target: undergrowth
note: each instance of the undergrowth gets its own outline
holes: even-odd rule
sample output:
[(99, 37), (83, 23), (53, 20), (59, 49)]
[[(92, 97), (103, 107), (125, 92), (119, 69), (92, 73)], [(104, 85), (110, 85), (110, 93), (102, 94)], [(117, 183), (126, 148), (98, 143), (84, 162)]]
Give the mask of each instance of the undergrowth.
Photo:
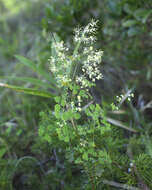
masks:
[[(16, 56), (19, 62), (32, 69), (35, 73), (30, 73), (31, 78), (22, 76), (23, 71), (19, 64), (14, 67), (9, 67), (16, 70), (12, 76), (3, 76), (0, 85), (21, 92), (42, 97), (30, 97), (13, 93), (6, 90), (2, 92), (0, 98), (4, 103), (0, 111), (4, 115), (0, 119), (1, 132), (0, 137), (0, 189), (20, 189), (66, 189), (98, 189), (152, 189), (151, 175), (152, 155), (151, 126), (150, 107), (151, 109), (150, 90), (151, 68), (149, 62), (151, 58), (148, 54), (150, 50), (150, 33), (145, 37), (146, 32), (150, 29), (151, 22), (150, 0), (146, 0), (143, 6), (137, 1), (126, 0), (122, 1), (103, 0), (104, 4), (97, 1), (89, 1), (81, 2), (66, 0), (63, 7), (59, 8), (60, 1), (54, 1), (46, 10), (46, 18), (42, 20), (43, 30), (43, 38), (33, 39), (37, 51), (30, 46), (31, 40), (21, 37), (26, 43), (23, 53), (32, 56), (37, 63), (21, 56)], [(7, 48), (0, 47), (2, 51), (2, 59), (7, 58), (14, 61), (13, 55), (18, 51), (19, 36), (20, 30), (14, 36), (13, 41), (1, 38), (0, 43)], [(101, 18), (104, 14), (105, 20), (103, 31), (96, 34), (96, 22), (92, 22), (85, 27), (76, 29), (72, 44), (71, 35), (74, 25), (79, 23), (83, 25), (89, 22), (79, 18), (89, 18), (96, 15), (94, 10), (104, 9), (103, 12), (98, 11), (97, 16)], [(99, 34), (105, 51), (102, 62), (102, 51), (95, 47), (101, 47), (101, 41), (96, 39)], [(50, 54), (49, 49), (51, 45), (51, 56), (49, 60), (50, 71), (46, 71), (46, 60)], [(52, 38), (46, 33), (51, 29), (59, 35), (53, 34)], [(102, 101), (98, 91), (96, 93), (97, 85), (103, 94)], [(115, 98), (112, 93), (116, 88), (119, 96)], [(17, 85), (6, 84), (9, 80)], [(24, 74), (29, 74), (29, 70), (24, 70)], [(101, 89), (99, 83), (106, 85)], [(105, 95), (110, 97), (107, 102)], [(9, 35), (11, 34), (11, 30), (7, 30)], [(1, 70), (1, 74), (8, 73)], [(12, 101), (12, 94), (16, 100)], [(21, 86), (21, 82), (27, 83)], [(56, 19), (56, 23), (51, 21)], [(99, 26), (103, 24), (99, 21)], [(66, 41), (61, 41), (60, 37)]]

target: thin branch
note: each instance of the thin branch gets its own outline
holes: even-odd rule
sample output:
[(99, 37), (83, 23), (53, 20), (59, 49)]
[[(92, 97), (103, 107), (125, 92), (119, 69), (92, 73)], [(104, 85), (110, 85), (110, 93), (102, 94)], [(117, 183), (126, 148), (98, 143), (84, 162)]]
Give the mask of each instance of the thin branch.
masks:
[(152, 101), (149, 102), (139, 110), (142, 112), (146, 109), (148, 108), (152, 108)]
[(135, 133), (139, 132), (134, 129), (130, 128), (126, 126), (121, 122), (117, 120), (115, 120), (111, 118), (107, 117), (106, 120), (110, 123), (117, 126), (127, 130), (134, 133)]
[(91, 101), (86, 105), (82, 108), (83, 111), (89, 107), (90, 105), (94, 103), (94, 100)]
[(128, 190), (142, 190), (140, 189), (129, 185), (116, 182), (113, 181), (103, 180), (104, 185), (105, 184), (119, 188), (125, 189)]

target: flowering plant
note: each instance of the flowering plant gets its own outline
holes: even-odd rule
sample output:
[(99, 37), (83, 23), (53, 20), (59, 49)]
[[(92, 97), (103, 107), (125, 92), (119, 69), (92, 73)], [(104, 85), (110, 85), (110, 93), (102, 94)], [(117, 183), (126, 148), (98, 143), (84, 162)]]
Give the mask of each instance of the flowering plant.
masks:
[[(61, 90), (59, 95), (55, 97), (56, 104), (54, 108), (54, 112), (50, 112), (50, 120), (49, 125), (45, 124), (42, 122), (39, 131), (40, 136), (52, 145), (63, 147), (66, 151), (66, 158), (71, 162), (82, 165), (89, 178), (93, 190), (96, 185), (98, 177), (101, 177), (105, 167), (110, 167), (111, 163), (111, 159), (103, 144), (103, 136), (111, 130), (110, 124), (106, 121), (104, 112), (101, 108), (99, 104), (93, 104), (92, 96), (89, 90), (92, 86), (95, 86), (96, 80), (102, 79), (102, 75), (100, 71), (100, 67), (103, 51), (99, 50), (95, 50), (94, 45), (96, 39), (95, 35), (97, 24), (93, 19), (86, 27), (75, 29), (74, 43), (75, 47), (72, 55), (68, 55), (69, 49), (65, 46), (63, 41), (54, 41), (52, 44), (52, 54), (49, 60), (50, 62), (50, 69), (56, 79), (57, 85)], [(42, 121), (44, 121), (45, 114), (41, 112)]]
[[(91, 95), (88, 92), (90, 87), (95, 86), (95, 81), (101, 79), (102, 79), (102, 75), (100, 71), (100, 67), (102, 55), (103, 55), (103, 51), (99, 50), (94, 50), (93, 46), (96, 39), (95, 35), (97, 23), (97, 21), (92, 20), (87, 26), (83, 28), (79, 28), (75, 29), (74, 34), (75, 32), (74, 40), (75, 48), (73, 54), (71, 55), (68, 54), (69, 49), (65, 46), (63, 41), (55, 41), (52, 43), (53, 55), (49, 58), (50, 64), (50, 69), (51, 71), (55, 76), (57, 83), (58, 87), (67, 91), (68, 88), (71, 91), (71, 97), (75, 97), (72, 94), (77, 96), (77, 100), (79, 104), (80, 105), (82, 100), (81, 101), (82, 94), (81, 96), (78, 94), (83, 92), (84, 97), (82, 98), (87, 98)], [(73, 101), (69, 101), (72, 102), (72, 107), (73, 105)], [(78, 109), (80, 110), (80, 106)]]

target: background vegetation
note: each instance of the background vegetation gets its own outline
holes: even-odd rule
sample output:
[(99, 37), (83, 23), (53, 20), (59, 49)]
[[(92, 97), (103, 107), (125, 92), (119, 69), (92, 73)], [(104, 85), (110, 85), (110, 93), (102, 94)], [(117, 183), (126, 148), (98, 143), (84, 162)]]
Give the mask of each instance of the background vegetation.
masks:
[[(7, 1), (1, 0), (0, 3), (0, 69), (0, 83), (5, 83), (22, 87), (35, 90), (34, 92), (40, 95), (40, 89), (42, 96), (47, 96), (47, 93), (53, 94), (51, 74), (48, 68), (48, 59), (51, 54), (51, 42), (53, 38), (52, 34), (65, 41), (70, 49), (73, 50), (72, 41), (74, 28), (78, 26), (84, 26), (89, 23), (92, 18), (99, 20), (98, 26), (96, 46), (104, 51), (103, 62), (102, 60), (101, 69), (104, 79), (97, 82), (97, 86), (93, 89), (92, 94), (96, 103), (102, 99), (102, 107), (111, 125), (112, 130), (103, 137), (103, 143), (112, 161), (107, 167), (96, 168), (95, 172), (98, 177), (98, 185), (95, 189), (125, 189), (135, 187), (139, 189), (152, 189), (152, 142), (151, 138), (152, 132), (152, 60), (152, 30), (152, 0), (146, 0), (62, 0), (51, 0), (28, 0), (24, 1), (14, 0)], [(47, 98), (18, 93), (5, 88), (0, 88), (0, 189), (4, 190), (8, 189), (12, 190), (51, 189), (57, 190), (62, 189), (93, 189), (88, 178), (81, 165), (77, 165), (67, 159), (64, 144), (54, 139), (53, 144), (49, 143), (45, 136), (39, 136), (38, 131), (45, 128), (44, 133), (49, 134), (49, 126), (53, 120), (48, 112), (54, 108), (55, 102), (53, 98)], [(119, 110), (111, 111), (111, 104), (117, 104), (117, 98), (120, 94), (124, 94), (124, 98), (119, 104)], [(134, 93), (134, 97), (129, 101), (126, 100), (130, 93)], [(15, 55), (26, 56), (29, 60), (24, 60), (23, 57), (15, 57)], [(32, 63), (34, 72), (28, 68)], [(33, 81), (34, 77), (38, 81)], [(130, 186), (124, 186), (125, 183)], [(50, 75), (50, 82), (48, 79)]]

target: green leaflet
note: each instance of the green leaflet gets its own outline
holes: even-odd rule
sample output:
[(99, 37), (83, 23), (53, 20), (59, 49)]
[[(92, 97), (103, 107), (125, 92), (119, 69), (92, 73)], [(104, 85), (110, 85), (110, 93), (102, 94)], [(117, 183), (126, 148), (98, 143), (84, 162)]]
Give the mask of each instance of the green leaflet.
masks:
[(59, 104), (56, 104), (55, 107), (55, 114), (56, 118), (60, 118), (61, 117), (60, 114), (61, 116), (60, 112), (60, 108), (61, 108)]
[(3, 147), (1, 147), (0, 150), (0, 160), (2, 158), (7, 151), (7, 148)]
[(88, 152), (84, 152), (82, 156), (83, 159), (87, 161), (88, 161)]

